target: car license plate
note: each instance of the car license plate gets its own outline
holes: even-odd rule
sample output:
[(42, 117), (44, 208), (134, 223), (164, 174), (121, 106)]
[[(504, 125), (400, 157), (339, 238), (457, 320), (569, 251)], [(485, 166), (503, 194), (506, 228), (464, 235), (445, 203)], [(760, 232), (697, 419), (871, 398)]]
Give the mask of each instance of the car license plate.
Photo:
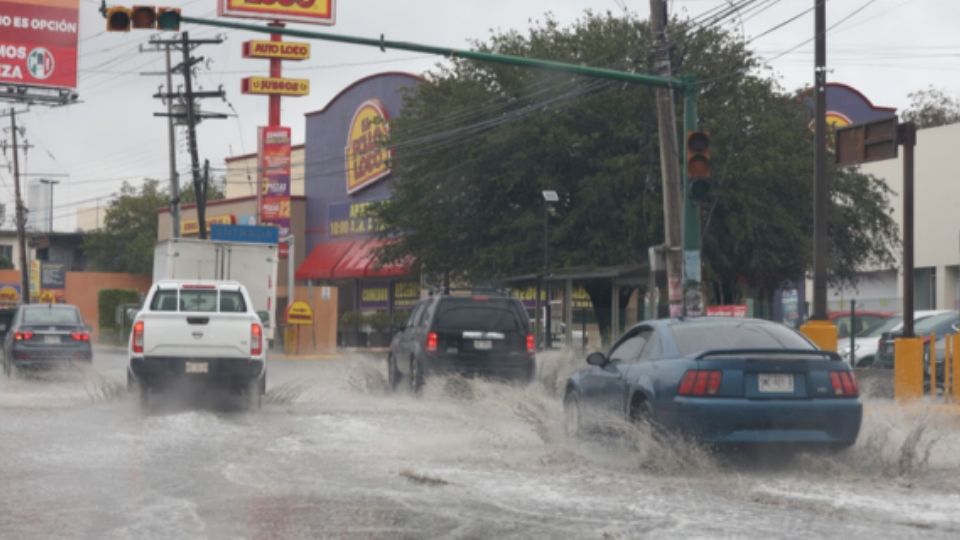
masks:
[(759, 374), (758, 379), (758, 390), (762, 393), (792, 393), (794, 390), (794, 378), (792, 374)]
[(44, 343), (49, 344), (57, 344), (61, 342), (60, 337), (58, 336), (53, 335), (49, 335), (44, 337)]
[(185, 373), (189, 373), (202, 374), (208, 373), (208, 362), (185, 362)]
[(488, 350), (492, 349), (492, 340), (474, 340), (474, 349), (479, 350)]

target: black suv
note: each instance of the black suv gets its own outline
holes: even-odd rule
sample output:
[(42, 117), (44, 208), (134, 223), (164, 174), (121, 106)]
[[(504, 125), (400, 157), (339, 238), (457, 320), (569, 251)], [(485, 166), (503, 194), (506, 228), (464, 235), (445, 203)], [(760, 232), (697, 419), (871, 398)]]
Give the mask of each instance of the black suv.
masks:
[(530, 330), (527, 313), (519, 300), (500, 294), (474, 294), (467, 296), (452, 294), (439, 294), (417, 303), (406, 324), (392, 339), (387, 365), (389, 387), (394, 390), (404, 379), (415, 393), (422, 387), (425, 378), (433, 374), (452, 374), (495, 378), (528, 383), (535, 377), (534, 337)]

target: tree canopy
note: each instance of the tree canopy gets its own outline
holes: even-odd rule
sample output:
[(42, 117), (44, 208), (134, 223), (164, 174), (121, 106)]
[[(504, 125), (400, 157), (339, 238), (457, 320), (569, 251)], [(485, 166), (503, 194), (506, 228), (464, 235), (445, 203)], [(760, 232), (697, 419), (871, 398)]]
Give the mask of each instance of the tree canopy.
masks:
[[(412, 255), (429, 272), (476, 282), (542, 271), (543, 190), (556, 190), (560, 197), (549, 223), (551, 267), (645, 263), (649, 247), (663, 242), (663, 217), (657, 125), (652, 88), (507, 66), (456, 60), (440, 65), (408, 95), (402, 113), (393, 121), (394, 169), (393, 197), (372, 209), (387, 234), (399, 240), (381, 252), (382, 260)], [(782, 90), (740, 39), (719, 28), (698, 29), (674, 19), (669, 30), (674, 74), (695, 76), (699, 85), (699, 125), (711, 134), (714, 190), (702, 206), (705, 279), (715, 302), (739, 302), (747, 295), (768, 295), (786, 279), (802, 279), (811, 262), (813, 137), (808, 127), (811, 113), (796, 96)], [(525, 33), (498, 33), (476, 47), (480, 50), (650, 73), (652, 45), (646, 20), (589, 12), (567, 29), (548, 16)], [(861, 263), (890, 261), (898, 239), (883, 183), (853, 171), (835, 173), (830, 213), (831, 275), (838, 280), (851, 279)], [(588, 288), (601, 319), (604, 291)]]
[(960, 100), (947, 94), (943, 91), (932, 86), (928, 88), (909, 93), (908, 96), (912, 102), (902, 114), (902, 121), (913, 121), (919, 128), (935, 127), (960, 122)]
[[(146, 179), (140, 189), (125, 182), (106, 210), (103, 227), (88, 234), (84, 242), (84, 250), (92, 267), (96, 270), (148, 274), (152, 272), (153, 252), (158, 236), (158, 223), (157, 210), (170, 206), (170, 191), (161, 188), (160, 180)], [(192, 183), (187, 183), (181, 190), (181, 204), (187, 204), (195, 201)], [(207, 200), (224, 199), (223, 190), (216, 182), (208, 187)]]

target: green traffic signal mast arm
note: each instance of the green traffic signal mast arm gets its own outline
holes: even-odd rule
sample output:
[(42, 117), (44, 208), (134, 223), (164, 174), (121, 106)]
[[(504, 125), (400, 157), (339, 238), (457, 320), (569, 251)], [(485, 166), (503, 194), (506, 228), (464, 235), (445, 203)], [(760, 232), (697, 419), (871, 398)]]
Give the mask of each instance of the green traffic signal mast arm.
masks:
[[(170, 16), (179, 17), (181, 23), (187, 23), (269, 34), (278, 34), (287, 36), (378, 47), (382, 50), (395, 49), (434, 54), (454, 58), (460, 58), (562, 72), (597, 78), (610, 79), (652, 86), (673, 88), (682, 91), (693, 91), (692, 84), (687, 80), (580, 65), (568, 63), (493, 53), (433, 46), (422, 44), (385, 40), (382, 33), (380, 39), (375, 39), (272, 26), (261, 26), (222, 20), (200, 18), (170, 13)], [(105, 2), (100, 11), (105, 15), (106, 9)]]

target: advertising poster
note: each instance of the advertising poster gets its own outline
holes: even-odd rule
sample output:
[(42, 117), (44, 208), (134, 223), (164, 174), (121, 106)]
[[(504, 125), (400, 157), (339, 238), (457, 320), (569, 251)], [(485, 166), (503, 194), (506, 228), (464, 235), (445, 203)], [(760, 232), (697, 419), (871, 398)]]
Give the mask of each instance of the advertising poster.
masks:
[[(259, 167), (261, 191), (259, 214), (261, 224), (271, 224), (278, 226), (280, 239), (290, 235), (290, 187), (291, 165), (291, 131), (289, 127), (261, 127), (259, 135)], [(280, 258), (287, 258), (289, 250), (287, 242), (280, 242), (279, 247)]]
[(15, 306), (21, 302), (21, 284), (19, 283), (2, 282), (0, 285), (0, 306), (5, 307)]
[(0, 0), (0, 83), (65, 88), (77, 88), (77, 55), (79, 24), (79, 0)]
[(388, 309), (389, 301), (389, 291), (387, 283), (363, 283), (360, 289), (360, 310), (384, 310)]
[(249, 18), (273, 21), (283, 21), (314, 24), (331, 25), (335, 24), (335, 0), (218, 0), (218, 15), (228, 17)]

